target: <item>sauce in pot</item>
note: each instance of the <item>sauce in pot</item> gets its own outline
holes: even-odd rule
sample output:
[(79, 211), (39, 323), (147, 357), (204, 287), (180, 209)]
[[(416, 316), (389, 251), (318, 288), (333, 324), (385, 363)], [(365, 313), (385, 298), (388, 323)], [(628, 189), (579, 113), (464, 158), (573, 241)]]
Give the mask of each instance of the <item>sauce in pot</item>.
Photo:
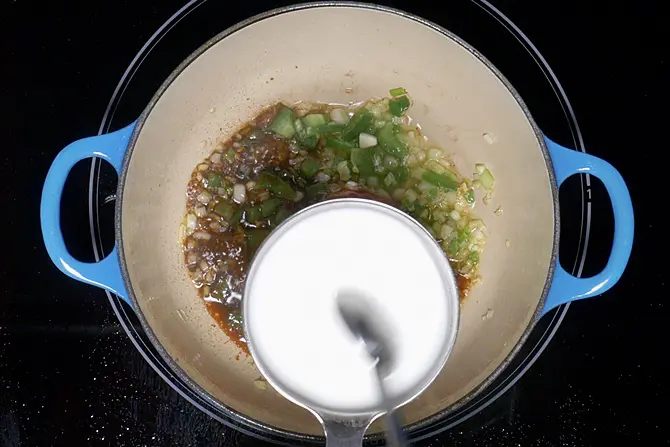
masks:
[[(476, 187), (489, 192), (493, 181), (489, 171), (478, 168), (473, 180), (463, 177), (443, 150), (432, 145), (406, 113), (411, 102), (405, 92), (395, 96), (350, 106), (300, 103), (292, 107), (276, 104), (266, 109), (197, 165), (188, 184), (186, 215), (180, 229), (185, 262), (192, 280), (210, 313), (235, 344), (248, 353), (244, 339), (241, 303), (247, 269), (254, 254), (269, 232), (289, 216), (314, 203), (335, 198), (368, 198), (389, 204), (411, 215), (427, 228), (445, 251), (457, 277), (461, 299), (465, 298), (478, 278), (479, 258), (486, 240), (484, 223), (472, 215)], [(300, 281), (300, 266), (296, 266), (296, 281)]]

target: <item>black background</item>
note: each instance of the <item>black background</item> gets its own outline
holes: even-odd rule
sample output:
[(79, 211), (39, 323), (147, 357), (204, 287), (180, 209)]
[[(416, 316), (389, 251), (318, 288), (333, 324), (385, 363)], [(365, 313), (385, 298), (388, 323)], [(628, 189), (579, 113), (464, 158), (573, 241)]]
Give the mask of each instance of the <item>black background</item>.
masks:
[[(41, 2), (25, 0), (3, 1), (0, 7), (0, 183), (0, 222), (4, 248), (0, 278), (0, 446), (87, 445), (256, 445), (260, 442), (228, 430), (184, 401), (149, 368), (121, 330), (102, 291), (65, 278), (49, 261), (40, 238), (38, 205), (43, 180), (51, 161), (61, 148), (77, 138), (96, 134), (109, 97), (130, 60), (153, 32), (183, 4), (178, 1), (149, 1)], [(602, 441), (630, 445), (668, 445), (667, 422), (668, 291), (666, 270), (668, 186), (668, 166), (660, 161), (668, 150), (667, 55), (662, 38), (668, 39), (662, 13), (646, 3), (567, 0), (558, 1), (500, 0), (492, 2), (527, 34), (552, 66), (574, 106), (589, 152), (607, 159), (619, 169), (630, 187), (636, 214), (636, 241), (628, 269), (616, 287), (601, 298), (575, 303), (549, 348), (503, 401), (439, 437), (420, 443), (426, 446), (590, 446)], [(71, 242), (73, 252), (89, 257), (85, 201), (74, 202), (65, 213), (72, 220), (68, 234), (85, 236)], [(224, 17), (210, 17), (224, 28), (252, 14), (277, 6), (277, 2), (240, 2), (249, 4), (228, 6)], [(441, 23), (439, 8), (426, 2), (384, 2)], [(608, 252), (610, 221), (595, 222), (593, 250)]]

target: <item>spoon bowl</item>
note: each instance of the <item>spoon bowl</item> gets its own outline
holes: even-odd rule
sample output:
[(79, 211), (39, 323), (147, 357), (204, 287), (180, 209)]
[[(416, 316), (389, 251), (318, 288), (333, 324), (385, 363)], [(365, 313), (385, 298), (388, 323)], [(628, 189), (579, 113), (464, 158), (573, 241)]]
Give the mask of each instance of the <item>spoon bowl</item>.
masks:
[[(371, 421), (417, 397), (439, 374), (455, 343), (459, 316), (459, 302), (455, 280), (447, 259), (433, 237), (416, 220), (388, 205), (370, 200), (349, 198), (326, 201), (304, 209), (284, 222), (261, 245), (249, 269), (243, 303), (246, 339), (257, 367), (272, 386), (289, 400), (311, 411), (323, 425), (328, 446), (360, 445)], [(294, 274), (299, 265), (300, 277)]]

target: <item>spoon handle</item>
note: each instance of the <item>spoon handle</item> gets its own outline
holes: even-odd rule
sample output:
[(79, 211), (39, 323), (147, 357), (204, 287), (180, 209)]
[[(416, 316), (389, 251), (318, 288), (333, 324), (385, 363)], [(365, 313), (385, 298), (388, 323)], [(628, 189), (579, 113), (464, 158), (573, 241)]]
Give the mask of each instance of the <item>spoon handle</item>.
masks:
[(397, 411), (390, 411), (385, 414), (385, 419), (387, 431), (387, 445), (390, 447), (405, 447), (409, 445), (404, 434), (402, 430), (402, 424), (398, 416)]
[(362, 447), (363, 443), (363, 439), (366, 431), (373, 419), (368, 416), (357, 419), (343, 420), (321, 414), (319, 415), (326, 435), (326, 447)]

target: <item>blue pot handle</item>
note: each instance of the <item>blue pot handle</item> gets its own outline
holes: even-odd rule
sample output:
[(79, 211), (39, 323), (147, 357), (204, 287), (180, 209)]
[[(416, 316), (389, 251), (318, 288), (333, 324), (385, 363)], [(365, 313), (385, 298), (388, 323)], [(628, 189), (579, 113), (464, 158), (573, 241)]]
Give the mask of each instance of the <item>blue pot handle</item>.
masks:
[(67, 178), (73, 166), (80, 160), (93, 157), (101, 158), (109, 162), (119, 174), (131, 135), (135, 127), (136, 121), (126, 127), (115, 132), (94, 137), (86, 138), (73, 142), (61, 151), (54, 160), (47, 175), (42, 192), (40, 215), (43, 238), (50, 258), (63, 273), (77, 280), (106, 289), (130, 303), (121, 273), (116, 246), (104, 259), (96, 263), (87, 263), (78, 261), (71, 256), (66, 247), (60, 225), (60, 208), (63, 189)]
[(594, 175), (603, 182), (610, 198), (614, 217), (614, 237), (610, 256), (606, 266), (599, 274), (589, 278), (576, 278), (563, 269), (558, 261), (553, 280), (545, 304), (543, 314), (557, 306), (572, 301), (592, 297), (603, 293), (611, 288), (620, 278), (627, 264), (631, 253), (634, 233), (634, 220), (633, 209), (630, 195), (624, 180), (617, 170), (606, 161), (590, 155), (563, 147), (545, 137), (555, 170), (556, 179), (559, 186), (571, 175), (579, 173)]

